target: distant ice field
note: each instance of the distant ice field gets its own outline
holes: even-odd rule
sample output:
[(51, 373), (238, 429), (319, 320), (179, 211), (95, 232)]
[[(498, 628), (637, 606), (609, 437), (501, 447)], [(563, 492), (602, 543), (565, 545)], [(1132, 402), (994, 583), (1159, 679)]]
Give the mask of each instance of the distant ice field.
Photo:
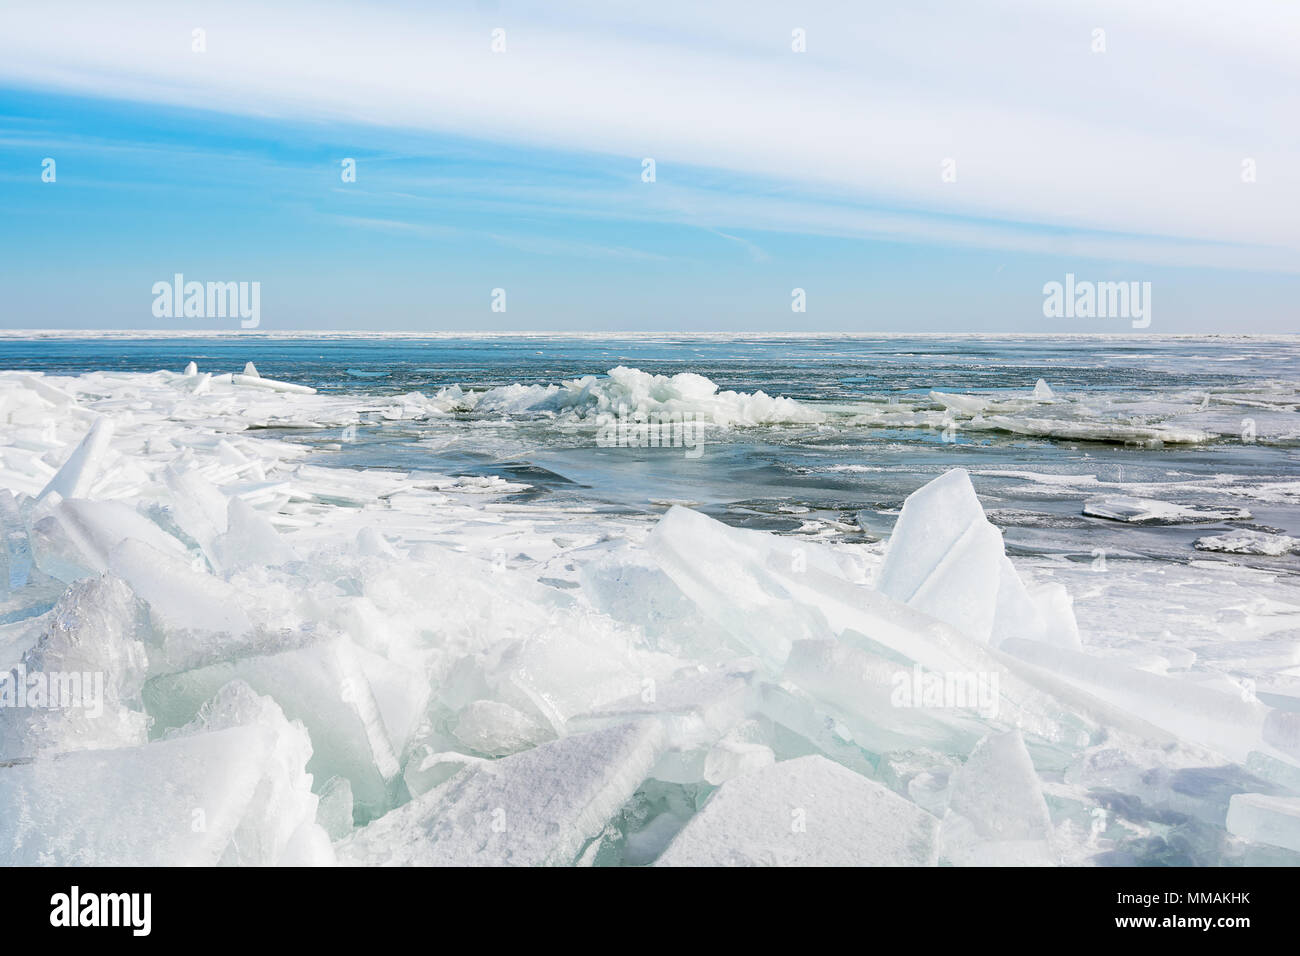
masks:
[[(619, 509), (655, 511), (666, 501), (688, 501), (733, 523), (784, 531), (884, 535), (904, 495), (949, 467), (964, 466), (978, 476), (978, 489), (1014, 549), (1091, 560), (1095, 548), (1176, 560), (1215, 559), (1216, 552), (1194, 549), (1195, 540), (1243, 525), (1300, 534), (1300, 341), (1295, 338), (1034, 336), (570, 336), (247, 336), (81, 339), (63, 333), (38, 339), (0, 338), (0, 368), (31, 369), (54, 375), (181, 368), (192, 359), (205, 369), (238, 369), (249, 360), (264, 374), (361, 402), (353, 442), (341, 443), (338, 423), (266, 422), (270, 434), (317, 447), (322, 465), (434, 469), (474, 475), (527, 476), (536, 495), (593, 501)], [(621, 366), (664, 377), (687, 372), (706, 377), (722, 391), (794, 398), (806, 414), (692, 403), (690, 397), (645, 405), (633, 390), (566, 404), (555, 386)], [(602, 446), (596, 442), (599, 415), (618, 416), (620, 404), (629, 412), (706, 414), (735, 427), (707, 427), (698, 458), (671, 447)], [(1196, 522), (1120, 522), (1083, 514), (1085, 501), (1110, 496), (1146, 498), (1200, 511)], [(1236, 555), (1231, 560), (1300, 570), (1294, 555)], [(364, 403), (418, 393), (400, 412), (364, 410)], [(1212, 517), (1248, 512), (1227, 525)], [(1040, 378), (1051, 397), (1033, 397)]]

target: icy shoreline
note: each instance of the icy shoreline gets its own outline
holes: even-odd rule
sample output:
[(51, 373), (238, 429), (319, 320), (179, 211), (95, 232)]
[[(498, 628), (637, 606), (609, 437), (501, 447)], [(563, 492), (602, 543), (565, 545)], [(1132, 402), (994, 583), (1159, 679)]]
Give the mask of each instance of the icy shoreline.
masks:
[[(951, 471), (910, 496), (887, 550), (737, 529), (680, 506), (657, 519), (517, 501), (522, 482), (320, 466), (305, 445), (248, 435), (249, 428), (350, 426), (365, 412), (398, 419), (495, 407), (586, 419), (626, 402), (651, 410), (706, 412), (717, 426), (818, 419), (795, 402), (625, 369), (622, 379), (433, 397), (328, 395), (245, 372), (217, 373), (98, 373), (73, 379), (0, 372), (0, 517), (6, 541), (0, 666), (30, 675), (103, 674), (100, 707), (0, 706), (0, 863), (93, 864), (1060, 864), (1160, 862), (1180, 853), (1197, 862), (1300, 861), (1300, 662), (1286, 643), (1242, 668), (1204, 667), (1182, 647), (1091, 645), (1093, 623), (1075, 615), (1090, 594), (1008, 558), (964, 471)], [(1267, 582), (1241, 578), (1248, 614), (1288, 622)], [(1061, 403), (1048, 389), (1015, 401), (1026, 407)], [(994, 408), (945, 398), (971, 419)], [(1172, 607), (1143, 610), (1177, 627)], [(1107, 625), (1123, 629), (1141, 597)]]

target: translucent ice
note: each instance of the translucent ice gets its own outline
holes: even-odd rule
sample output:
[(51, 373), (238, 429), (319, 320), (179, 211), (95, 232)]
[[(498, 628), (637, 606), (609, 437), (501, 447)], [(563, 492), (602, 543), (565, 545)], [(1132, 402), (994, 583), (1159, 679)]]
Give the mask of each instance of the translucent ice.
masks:
[(1300, 797), (1283, 797), (1252, 793), (1241, 793), (1231, 797), (1226, 823), (1228, 832), (1248, 841), (1276, 846), (1300, 852)]
[[(368, 659), (374, 657), (343, 638), (272, 654), (257, 655), (156, 678), (150, 681), (144, 697), (161, 726), (174, 726), (190, 718), (200, 704), (228, 682), (238, 679), (278, 702), (288, 717), (304, 722), (314, 747), (308, 770), (323, 780), (336, 776), (348, 778), (358, 809), (370, 817), (387, 807), (389, 782), (398, 774), (402, 736), (395, 745), (366, 671)], [(426, 689), (413, 685), (409, 689), (414, 698), (405, 707), (408, 714), (418, 713)], [(398, 727), (398, 735), (409, 728)]]

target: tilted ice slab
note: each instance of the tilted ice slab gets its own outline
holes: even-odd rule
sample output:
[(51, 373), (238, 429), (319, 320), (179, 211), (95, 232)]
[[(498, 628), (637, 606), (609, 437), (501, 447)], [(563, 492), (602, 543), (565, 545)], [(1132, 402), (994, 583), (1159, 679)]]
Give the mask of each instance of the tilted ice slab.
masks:
[(897, 521), (875, 586), (882, 593), (947, 623), (977, 640), (998, 646), (1005, 639), (1015, 637), (1072, 647), (1080, 645), (1069, 594), (1058, 584), (1028, 589), (1005, 554), (1001, 532), (987, 520), (965, 470), (953, 469), (909, 495)]
[(1097, 656), (1022, 640), (1012, 640), (1003, 645), (1003, 650), (1062, 679), (1096, 697), (1173, 736), (1223, 754), (1238, 763), (1244, 763), (1252, 750), (1266, 751), (1265, 728), (1272, 710), (1243, 692), (1235, 695), (1190, 681), (1139, 670)]
[(468, 766), (443, 784), (365, 827), (335, 846), (341, 863), (357, 865), (561, 865), (573, 863), (587, 842), (595, 837), (646, 777), (660, 750), (661, 730), (655, 721), (642, 721), (563, 738), (501, 760)]
[(817, 755), (787, 761), (727, 780), (679, 833), (655, 863), (659, 866), (783, 865), (866, 866), (927, 866), (936, 864), (938, 819), (881, 785)]

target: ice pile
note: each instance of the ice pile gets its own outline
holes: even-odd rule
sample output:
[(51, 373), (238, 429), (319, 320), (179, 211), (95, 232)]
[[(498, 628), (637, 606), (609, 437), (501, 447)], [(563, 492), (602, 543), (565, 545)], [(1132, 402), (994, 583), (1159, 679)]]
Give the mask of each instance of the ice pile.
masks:
[[(207, 374), (191, 364), (184, 374), (101, 373), (72, 379), (0, 373), (0, 535), (4, 542), (0, 603), (0, 864), (997, 865), (1156, 861), (1189, 844), (1232, 855), (1300, 853), (1300, 730), (1285, 673), (1253, 694), (1214, 670), (1163, 666), (1088, 646), (1065, 586), (1010, 560), (965, 471), (943, 473), (907, 498), (886, 550), (734, 528), (680, 505), (656, 519), (605, 515), (515, 498), (522, 485), (424, 473), (328, 467), (306, 446), (248, 434), (261, 425), (348, 423), (362, 414), (427, 415), (411, 396), (350, 402), (243, 373)], [(708, 409), (716, 423), (804, 419), (778, 399), (722, 393), (699, 376), (654, 377), (616, 368), (609, 379), (465, 399), (465, 409), (518, 407), (586, 417), (631, 401), (643, 409)], [(1032, 401), (1060, 401), (1044, 386)]]
[(668, 376), (651, 374), (638, 369), (620, 366), (610, 369), (605, 377), (588, 376), (551, 385), (515, 384), (480, 390), (466, 390), (458, 385), (444, 388), (428, 398), (417, 392), (404, 397), (407, 402), (423, 407), (425, 414), (434, 416), (461, 413), (508, 415), (545, 415), (571, 424), (608, 417), (625, 417), (631, 420), (696, 421), (719, 426), (821, 422), (825, 414), (809, 406), (787, 398), (769, 396), (765, 392), (743, 393), (719, 390), (717, 385), (705, 376), (688, 372)]

